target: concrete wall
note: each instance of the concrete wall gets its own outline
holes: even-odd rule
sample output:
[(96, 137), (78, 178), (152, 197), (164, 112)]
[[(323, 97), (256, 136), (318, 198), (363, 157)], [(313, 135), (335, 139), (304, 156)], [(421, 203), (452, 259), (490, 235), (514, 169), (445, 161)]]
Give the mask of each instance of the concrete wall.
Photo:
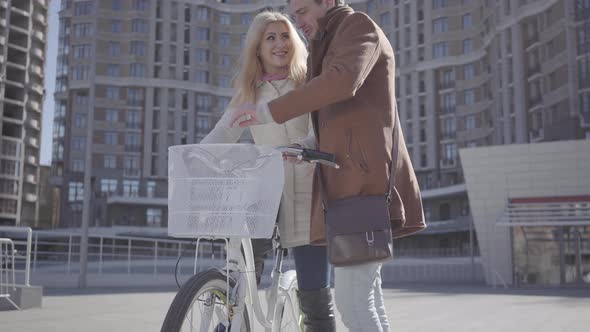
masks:
[(487, 284), (501, 284), (504, 280), (508, 285), (512, 284), (512, 252), (509, 228), (502, 226), (495, 226), (496, 222), (506, 205), (508, 198), (586, 195), (590, 194), (590, 140), (579, 140), (544, 143), (486, 147), (460, 150), (460, 156), (464, 170), (470, 205), (478, 238)]

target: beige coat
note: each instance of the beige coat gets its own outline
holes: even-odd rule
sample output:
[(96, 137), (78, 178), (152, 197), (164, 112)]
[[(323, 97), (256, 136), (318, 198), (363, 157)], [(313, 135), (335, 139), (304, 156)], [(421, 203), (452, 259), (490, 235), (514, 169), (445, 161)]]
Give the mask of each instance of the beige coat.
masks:
[[(328, 201), (352, 196), (386, 194), (389, 182), (392, 144), (399, 144), (399, 155), (395, 184), (396, 193), (390, 209), (393, 236), (400, 237), (414, 233), (425, 228), (421, 197), (416, 176), (402, 134), (399, 142), (393, 142), (393, 131), (395, 127), (395, 63), (393, 49), (381, 29), (365, 13), (355, 12), (347, 6), (338, 6), (331, 10), (319, 22), (318, 38), (311, 41), (311, 79), (308, 83), (269, 103), (270, 114), (278, 124), (312, 112), (312, 121), (320, 150), (335, 154), (341, 168), (337, 169), (321, 166)], [(316, 173), (313, 190), (311, 241), (318, 244), (325, 242), (324, 217)]]
[[(279, 215), (279, 229), (282, 246), (286, 248), (309, 244), (311, 197), (314, 166), (307, 164), (295, 164), (285, 163), (285, 182)], [(278, 146), (290, 145), (299, 141), (308, 136), (311, 130), (310, 117), (306, 114), (294, 118), (282, 124), (268, 124), (250, 127), (255, 144)], [(228, 109), (212, 131), (203, 139), (200, 143), (234, 143), (238, 141), (244, 129), (237, 127), (229, 128), (233, 109)], [(276, 81), (259, 83), (257, 94), (257, 102), (266, 102), (281, 96), (294, 88), (294, 83), (288, 79)]]

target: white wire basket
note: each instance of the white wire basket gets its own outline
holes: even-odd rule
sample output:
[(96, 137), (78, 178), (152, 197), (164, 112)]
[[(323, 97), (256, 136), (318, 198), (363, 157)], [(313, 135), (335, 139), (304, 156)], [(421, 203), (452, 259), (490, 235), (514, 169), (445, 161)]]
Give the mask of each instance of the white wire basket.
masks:
[(169, 236), (187, 238), (210, 237), (271, 238), (275, 224), (284, 184), (284, 167), (281, 153), (270, 146), (263, 146), (248, 144), (196, 144), (173, 146), (169, 147), (168, 190), (168, 232)]

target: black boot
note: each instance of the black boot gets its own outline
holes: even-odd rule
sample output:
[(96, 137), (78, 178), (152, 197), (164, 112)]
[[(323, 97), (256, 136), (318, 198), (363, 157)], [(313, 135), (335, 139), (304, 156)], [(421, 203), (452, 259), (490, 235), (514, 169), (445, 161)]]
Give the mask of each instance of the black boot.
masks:
[(332, 298), (330, 288), (322, 288), (324, 289), (308, 290), (297, 290), (300, 308), (304, 315), (305, 332), (336, 332)]

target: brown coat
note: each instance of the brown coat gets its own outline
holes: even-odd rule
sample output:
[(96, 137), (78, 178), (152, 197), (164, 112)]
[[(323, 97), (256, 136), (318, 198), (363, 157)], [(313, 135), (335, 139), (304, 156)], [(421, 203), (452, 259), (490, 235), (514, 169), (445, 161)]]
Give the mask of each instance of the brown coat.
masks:
[[(321, 166), (328, 201), (352, 196), (386, 194), (388, 187), (389, 172), (396, 112), (395, 106), (395, 62), (392, 47), (380, 28), (364, 13), (353, 11), (349, 6), (337, 6), (329, 11), (319, 22), (318, 38), (311, 42), (311, 79), (308, 83), (269, 103), (269, 108), (275, 121), (281, 123), (311, 111), (319, 149), (326, 152), (334, 153), (341, 168), (337, 169)], [(392, 228), (394, 238), (408, 235), (426, 228), (418, 184), (403, 137), (399, 134), (400, 140), (398, 166), (395, 182), (396, 195), (391, 206)], [(311, 243), (325, 243), (324, 214), (317, 180), (320, 175), (316, 172), (312, 202)]]

